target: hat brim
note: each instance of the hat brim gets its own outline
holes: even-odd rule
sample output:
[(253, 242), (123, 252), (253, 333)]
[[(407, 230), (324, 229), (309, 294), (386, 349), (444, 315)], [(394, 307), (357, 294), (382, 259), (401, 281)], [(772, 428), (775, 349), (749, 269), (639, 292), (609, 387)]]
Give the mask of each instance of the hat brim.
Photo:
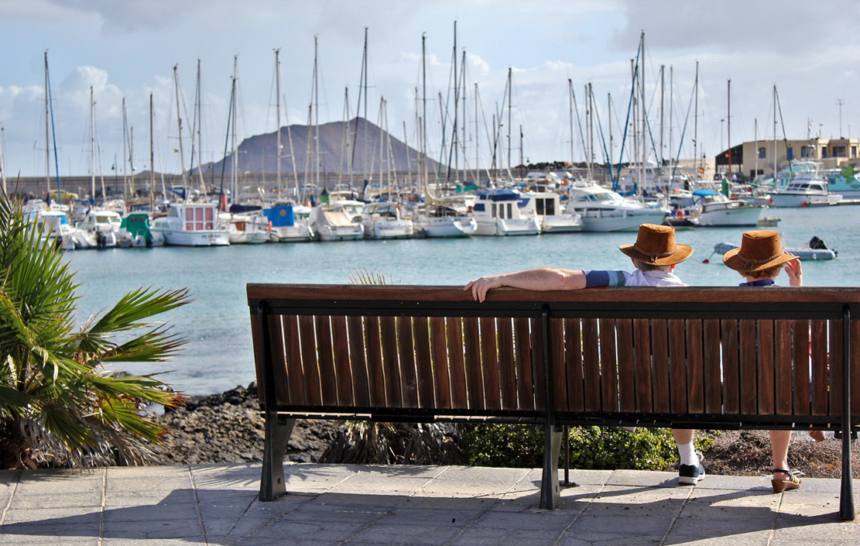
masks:
[(725, 253), (723, 257), (723, 263), (728, 267), (741, 273), (753, 273), (780, 265), (799, 258), (796, 256), (784, 252), (775, 258), (766, 262), (749, 267), (749, 261), (744, 259), (739, 254), (742, 248), (735, 248)]
[(682, 262), (691, 256), (694, 251), (690, 245), (676, 244), (673, 252), (668, 256), (658, 258), (654, 258), (650, 255), (642, 253), (635, 249), (633, 244), (619, 245), (619, 250), (626, 255), (638, 261), (648, 265), (661, 266), (674, 265)]

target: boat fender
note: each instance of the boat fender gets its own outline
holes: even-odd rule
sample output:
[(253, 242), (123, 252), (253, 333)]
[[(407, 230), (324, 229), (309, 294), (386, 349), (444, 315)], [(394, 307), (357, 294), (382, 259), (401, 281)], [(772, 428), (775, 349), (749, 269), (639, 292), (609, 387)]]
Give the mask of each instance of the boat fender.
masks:
[(272, 222), (270, 221), (269, 220), (267, 228), (269, 233), (271, 233), (272, 227)]
[(676, 218), (681, 219), (682, 219), (685, 217), (685, 213), (683, 209), (676, 209), (674, 214)]

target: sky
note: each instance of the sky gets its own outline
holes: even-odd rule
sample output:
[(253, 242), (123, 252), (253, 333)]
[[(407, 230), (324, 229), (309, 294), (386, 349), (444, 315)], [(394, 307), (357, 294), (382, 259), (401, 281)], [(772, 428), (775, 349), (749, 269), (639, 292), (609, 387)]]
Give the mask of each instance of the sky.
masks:
[[(617, 162), (631, 94), (631, 66), (644, 31), (643, 80), (654, 156), (690, 158), (695, 153), (712, 158), (730, 142), (771, 138), (856, 137), (860, 131), (860, 76), (855, 62), (860, 56), (860, 4), (854, 0), (803, 1), (787, 0), (649, 0), (399, 0), (125, 0), (0, 0), (0, 145), (8, 177), (45, 175), (45, 55), (47, 51), (58, 164), (61, 175), (102, 174), (106, 177), (150, 168), (149, 97), (153, 100), (155, 166), (158, 171), (177, 172), (191, 163), (190, 128), (199, 105), (201, 150), (196, 152), (205, 162), (222, 159), (229, 140), (227, 127), (234, 63), (237, 68), (237, 139), (276, 130), (276, 102), (281, 102), (281, 124), (307, 124), (310, 110), (320, 123), (339, 121), (357, 114), (365, 28), (368, 36), (366, 117), (416, 148), (426, 84), (428, 154), (441, 159), (443, 142), (449, 143), (453, 114), (452, 69), (455, 24), (458, 71), (465, 52), (466, 136), (460, 136), (469, 167), (490, 163), (494, 115), (504, 120), (499, 133), (503, 162), (510, 129), (511, 163), (584, 159), (579, 124), (585, 125), (585, 86), (591, 83), (595, 100), (595, 157), (603, 163), (612, 129), (612, 156)], [(184, 158), (180, 162), (174, 67), (179, 81)], [(275, 100), (275, 48), (280, 50), (280, 101)], [(577, 104), (571, 137), (570, 79)], [(698, 108), (691, 108), (698, 62)], [(317, 96), (312, 96), (316, 38)], [(426, 78), (422, 79), (422, 36), (425, 40)], [(774, 126), (774, 87), (778, 96), (778, 126)], [(196, 98), (198, 60), (200, 68), (199, 102)], [(505, 93), (510, 68), (511, 102)]]

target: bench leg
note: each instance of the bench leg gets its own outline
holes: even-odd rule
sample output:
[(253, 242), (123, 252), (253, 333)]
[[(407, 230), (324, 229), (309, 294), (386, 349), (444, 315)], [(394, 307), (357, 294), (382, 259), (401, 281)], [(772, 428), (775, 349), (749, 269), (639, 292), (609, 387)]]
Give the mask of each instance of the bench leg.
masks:
[(286, 493), (285, 479), (283, 467), (283, 460), (291, 433), (295, 424), (295, 419), (283, 419), (274, 414), (266, 416), (265, 429), (265, 438), (262, 471), (259, 499), (264, 502), (273, 501)]
[(855, 511), (853, 489), (851, 453), (851, 441), (850, 426), (845, 426), (843, 430), (842, 447), (842, 470), (840, 500), (840, 518), (845, 521), (855, 520)]
[(560, 503), (559, 481), (558, 474), (558, 464), (560, 449), (562, 442), (562, 433), (559, 426), (552, 425), (545, 425), (545, 453), (541, 485), (540, 504), (540, 508), (551, 510), (555, 509)]

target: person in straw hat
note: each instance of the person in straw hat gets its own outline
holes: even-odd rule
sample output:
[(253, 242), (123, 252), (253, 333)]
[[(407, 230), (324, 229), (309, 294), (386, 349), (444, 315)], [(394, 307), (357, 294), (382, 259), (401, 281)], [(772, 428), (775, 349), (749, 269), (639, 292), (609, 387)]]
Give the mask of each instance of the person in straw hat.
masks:
[[(728, 251), (723, 258), (724, 264), (738, 273), (746, 279), (740, 286), (745, 287), (761, 287), (776, 286), (775, 280), (781, 271), (785, 271), (789, 279), (789, 285), (793, 287), (802, 286), (802, 267), (798, 257), (783, 251), (778, 233), (770, 230), (746, 231), (742, 238), (741, 247)], [(796, 489), (800, 487), (799, 473), (789, 469), (787, 458), (791, 434), (790, 430), (769, 431), (774, 466), (772, 484), (774, 492), (778, 493), (788, 489)], [(810, 431), (809, 435), (817, 441), (823, 441), (825, 437), (823, 431)]]
[[(570, 290), (597, 287), (620, 286), (635, 287), (667, 287), (686, 286), (674, 272), (675, 266), (690, 257), (693, 252), (691, 245), (676, 244), (674, 227), (642, 223), (639, 228), (636, 243), (618, 246), (620, 251), (631, 258), (635, 268), (633, 272), (620, 271), (572, 270), (547, 267), (481, 277), (468, 283), (463, 290), (471, 291), (474, 300), (484, 302), (489, 290), (504, 286), (537, 291), (558, 290)], [(689, 429), (672, 429), (680, 456), (679, 483), (694, 485), (706, 475), (693, 444), (694, 431)]]

